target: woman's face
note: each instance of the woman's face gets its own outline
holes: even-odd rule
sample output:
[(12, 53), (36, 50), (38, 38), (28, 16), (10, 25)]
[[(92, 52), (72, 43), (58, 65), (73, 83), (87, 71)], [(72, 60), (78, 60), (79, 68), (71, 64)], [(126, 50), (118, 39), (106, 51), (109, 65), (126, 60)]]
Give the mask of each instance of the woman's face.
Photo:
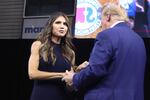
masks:
[(52, 29), (53, 36), (51, 37), (56, 38), (60, 38), (65, 36), (68, 30), (67, 22), (66, 21), (64, 17), (63, 16), (59, 16), (54, 22), (52, 25), (53, 29), (52, 27), (53, 31)]

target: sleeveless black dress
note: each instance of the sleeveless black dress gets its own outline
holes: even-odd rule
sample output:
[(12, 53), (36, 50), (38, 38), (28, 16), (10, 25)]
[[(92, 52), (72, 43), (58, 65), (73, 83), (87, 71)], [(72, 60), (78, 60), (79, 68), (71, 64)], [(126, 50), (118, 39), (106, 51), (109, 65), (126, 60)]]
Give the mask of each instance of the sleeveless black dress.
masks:
[[(62, 82), (60, 78), (56, 79), (42, 80), (34, 80), (34, 83), (32, 92), (30, 100), (73, 100), (72, 95), (72, 94), (66, 87), (66, 86), (65, 82)], [(45, 60), (41, 59), (39, 65), (39, 70), (43, 71), (52, 72), (65, 72), (65, 70), (70, 70), (71, 66), (70, 63), (67, 62), (62, 55), (61, 50), (61, 48), (59, 44), (53, 44), (55, 45), (54, 47), (54, 51), (57, 58), (56, 62), (54, 66), (52, 66), (51, 61), (47, 61), (49, 62), (47, 63), (43, 61)]]

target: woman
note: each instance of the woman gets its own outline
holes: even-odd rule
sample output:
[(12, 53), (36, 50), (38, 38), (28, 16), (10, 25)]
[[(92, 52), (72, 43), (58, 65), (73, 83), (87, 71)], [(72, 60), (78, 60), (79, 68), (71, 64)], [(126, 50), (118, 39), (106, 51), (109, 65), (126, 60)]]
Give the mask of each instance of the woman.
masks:
[(71, 70), (71, 66), (74, 66), (75, 60), (75, 54), (73, 50), (73, 45), (71, 41), (71, 35), (69, 21), (68, 17), (64, 13), (60, 12), (57, 12), (50, 16), (50, 18), (47, 23), (43, 30), (38, 36), (36, 41), (34, 41), (31, 47), (31, 53), (28, 64), (28, 70), (29, 78), (33, 80), (34, 80), (34, 85), (31, 97), (31, 100), (72, 100), (71, 95), (68, 91), (64, 82), (61, 81), (62, 76), (63, 77), (65, 70)]

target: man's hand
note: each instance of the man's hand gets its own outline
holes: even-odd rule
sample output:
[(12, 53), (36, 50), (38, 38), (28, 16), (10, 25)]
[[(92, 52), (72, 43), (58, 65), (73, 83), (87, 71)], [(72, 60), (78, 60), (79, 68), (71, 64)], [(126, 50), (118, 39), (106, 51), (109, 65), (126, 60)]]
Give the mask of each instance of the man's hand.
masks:
[(86, 68), (89, 63), (89, 62), (86, 61), (84, 62), (78, 66), (75, 70), (77, 72), (78, 72), (83, 69)]
[(72, 80), (75, 73), (72, 71), (70, 71), (66, 70), (66, 72), (63, 77), (62, 80), (63, 81), (65, 81), (67, 85), (72, 86), (73, 83)]

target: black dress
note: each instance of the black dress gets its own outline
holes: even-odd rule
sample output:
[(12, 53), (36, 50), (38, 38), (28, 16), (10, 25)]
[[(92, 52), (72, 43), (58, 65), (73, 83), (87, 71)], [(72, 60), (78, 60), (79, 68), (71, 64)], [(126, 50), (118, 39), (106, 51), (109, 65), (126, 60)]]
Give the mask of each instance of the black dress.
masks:
[[(72, 94), (66, 87), (66, 86), (65, 82), (62, 82), (60, 78), (56, 79), (42, 80), (36, 80), (35, 79), (33, 88), (31, 98), (30, 100), (73, 100), (72, 95)], [(39, 70), (43, 71), (52, 72), (65, 72), (65, 70), (70, 70), (70, 67), (71, 69), (70, 63), (67, 62), (62, 55), (61, 50), (61, 48), (59, 44), (55, 44), (54, 49), (55, 55), (56, 53), (56, 58), (57, 58), (56, 62), (54, 66), (52, 66), (51, 61), (47, 61), (49, 62), (47, 63), (43, 61), (45, 60), (41, 59), (39, 65)]]

